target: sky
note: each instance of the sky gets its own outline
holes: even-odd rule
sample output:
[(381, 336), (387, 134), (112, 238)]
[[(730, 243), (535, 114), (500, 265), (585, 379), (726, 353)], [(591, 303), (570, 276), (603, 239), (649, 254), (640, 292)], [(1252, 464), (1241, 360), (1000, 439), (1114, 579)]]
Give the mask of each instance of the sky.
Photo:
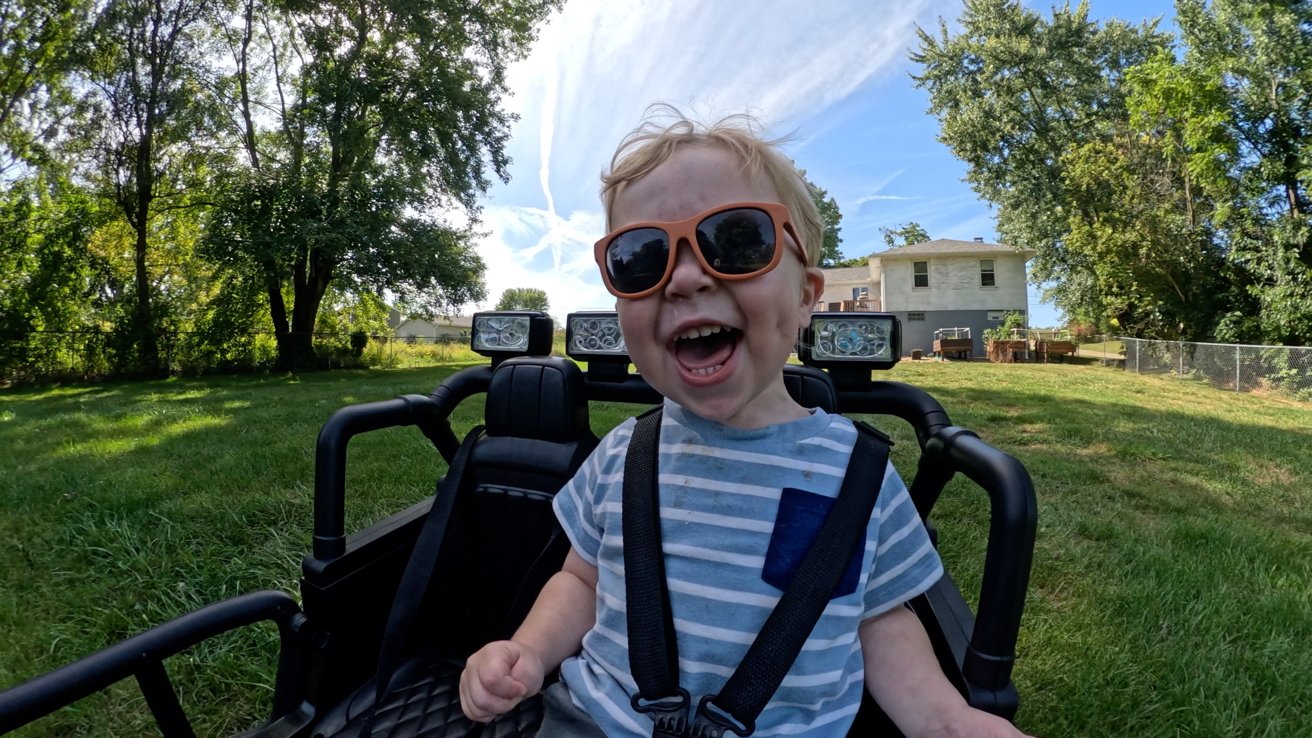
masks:
[[(592, 254), (592, 244), (606, 231), (599, 199), (599, 178), (621, 138), (639, 124), (651, 103), (668, 102), (701, 121), (747, 111), (772, 134), (792, 137), (784, 151), (838, 202), (842, 215), (840, 249), (845, 257), (863, 256), (885, 248), (879, 229), (918, 221), (933, 238), (997, 240), (994, 212), (962, 181), (966, 168), (936, 139), (939, 122), (927, 112), (928, 95), (914, 86), (908, 52), (917, 45), (916, 26), (935, 32), (941, 17), (952, 27), (963, 6), (958, 0), (568, 0), (543, 28), (529, 55), (509, 69), (506, 108), (518, 115), (507, 150), (513, 161), (508, 184), (497, 183), (483, 200), (481, 253), (486, 265), (487, 300), (476, 308), (491, 309), (506, 288), (537, 287), (547, 292), (553, 317), (584, 309), (613, 309), (614, 299), (605, 291)], [(1139, 21), (1160, 15), (1171, 29), (1171, 0), (1090, 0), (1091, 16)], [(1054, 306), (1040, 303), (1038, 288), (1030, 286), (1030, 325), (1057, 326), (1061, 318)], [(1053, 3), (1026, 1), (1027, 5), (1046, 14)]]

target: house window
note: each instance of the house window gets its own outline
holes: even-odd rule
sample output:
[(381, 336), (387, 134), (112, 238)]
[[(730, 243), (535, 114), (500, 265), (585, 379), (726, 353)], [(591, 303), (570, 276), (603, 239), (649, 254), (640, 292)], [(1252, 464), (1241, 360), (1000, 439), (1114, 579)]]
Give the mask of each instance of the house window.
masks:
[(908, 322), (917, 321), (925, 321), (925, 312), (907, 312), (907, 318)]
[(927, 288), (929, 285), (928, 261), (913, 261), (913, 288)]
[(867, 296), (868, 292), (867, 288), (861, 287), (853, 287), (852, 290), (852, 299), (855, 300), (861, 299)]
[(991, 259), (980, 259), (980, 278), (982, 287), (992, 287), (996, 286), (995, 280), (994, 261)]

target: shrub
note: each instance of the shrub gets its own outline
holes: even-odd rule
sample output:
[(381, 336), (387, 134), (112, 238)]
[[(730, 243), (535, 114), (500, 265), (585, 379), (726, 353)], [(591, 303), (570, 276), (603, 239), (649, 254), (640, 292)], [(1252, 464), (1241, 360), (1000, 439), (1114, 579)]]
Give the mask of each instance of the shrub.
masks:
[(351, 354), (354, 358), (358, 359), (362, 356), (369, 341), (369, 335), (364, 330), (358, 329), (351, 333), (349, 339), (351, 350)]

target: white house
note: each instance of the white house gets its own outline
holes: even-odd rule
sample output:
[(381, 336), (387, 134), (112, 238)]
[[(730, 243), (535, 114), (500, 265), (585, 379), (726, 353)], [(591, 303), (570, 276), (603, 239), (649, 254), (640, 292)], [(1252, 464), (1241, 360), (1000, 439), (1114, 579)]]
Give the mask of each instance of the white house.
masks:
[(1028, 315), (1026, 263), (1036, 252), (977, 240), (971, 241), (941, 239), (889, 249), (869, 255), (867, 267), (823, 270), (827, 281), (820, 308), (831, 310), (843, 309), (842, 301), (858, 299), (863, 289), (870, 299), (854, 307), (894, 313), (901, 320), (903, 353), (917, 348), (930, 353), (935, 329), (969, 327), (977, 356), (983, 355), (983, 330), (999, 325), (1007, 312), (1016, 311)]
[(395, 329), (395, 334), (399, 339), (423, 342), (436, 342), (439, 337), (446, 339), (468, 337), (472, 324), (472, 316), (457, 316), (450, 318), (439, 318), (433, 322), (422, 318), (408, 318), (400, 322)]

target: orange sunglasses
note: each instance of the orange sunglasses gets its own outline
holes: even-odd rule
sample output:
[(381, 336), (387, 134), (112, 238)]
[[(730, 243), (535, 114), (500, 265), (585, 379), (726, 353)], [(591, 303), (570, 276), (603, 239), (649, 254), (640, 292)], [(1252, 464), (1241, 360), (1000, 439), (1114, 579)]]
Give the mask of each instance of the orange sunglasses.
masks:
[(675, 265), (679, 240), (688, 241), (702, 268), (716, 278), (727, 280), (746, 280), (765, 274), (777, 266), (781, 258), (786, 235), (790, 237), (804, 266), (809, 261), (793, 226), (787, 207), (780, 203), (738, 202), (718, 206), (687, 219), (674, 222), (651, 221), (630, 224), (614, 231), (595, 243), (594, 252), (607, 289), (618, 298), (637, 299), (647, 296), (662, 288), (668, 281)]

